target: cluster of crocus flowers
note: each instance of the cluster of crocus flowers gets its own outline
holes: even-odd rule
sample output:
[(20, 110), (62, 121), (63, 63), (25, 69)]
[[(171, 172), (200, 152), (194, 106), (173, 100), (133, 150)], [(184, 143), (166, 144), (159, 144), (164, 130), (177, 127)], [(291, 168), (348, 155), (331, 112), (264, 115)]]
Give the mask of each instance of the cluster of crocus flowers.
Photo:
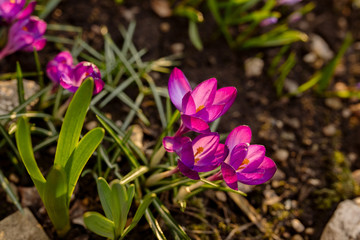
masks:
[[(179, 156), (177, 169), (184, 175), (192, 179), (196, 180), (200, 179), (199, 173), (212, 171), (220, 166), (221, 170), (209, 179), (223, 179), (231, 189), (238, 190), (238, 182), (250, 185), (254, 185), (261, 184), (269, 180), (275, 173), (277, 168), (273, 160), (265, 156), (265, 147), (261, 145), (251, 145), (251, 129), (247, 126), (239, 126), (230, 132), (224, 144), (220, 143), (220, 138), (218, 133), (210, 131), (208, 123), (213, 121), (220, 117), (230, 108), (234, 101), (236, 96), (236, 89), (233, 87), (226, 87), (217, 90), (217, 80), (213, 78), (200, 83), (197, 87), (192, 90), (188, 81), (182, 71), (176, 68), (171, 73), (168, 85), (170, 98), (172, 102), (181, 114), (181, 123), (179, 129), (174, 136), (168, 136), (163, 139), (163, 144), (166, 151), (170, 152), (174, 152)], [(200, 134), (193, 139), (183, 135), (189, 131), (193, 131)]]
[(23, 8), (27, 0), (0, 0), (0, 20), (2, 24), (8, 26), (9, 28), (7, 35), (7, 42), (4, 48), (0, 52), (0, 59), (1, 59), (8, 55), (20, 50), (30, 52), (36, 49), (37, 51), (43, 49), (46, 43), (46, 39), (43, 36), (46, 30), (47, 24), (42, 20), (35, 16), (30, 16), (33, 11), (35, 7), (36, 2), (30, 2), (24, 10)]
[(84, 61), (79, 63), (76, 65), (73, 64), (73, 59), (71, 53), (67, 51), (63, 51), (58, 54), (55, 58), (48, 62), (46, 69), (47, 75), (56, 85), (60, 85), (71, 92), (76, 92), (76, 91), (84, 80), (89, 77), (92, 77), (94, 81), (94, 90), (93, 94), (98, 94), (102, 90), (104, 86), (104, 82), (102, 81), (100, 71), (96, 65), (92, 63)]

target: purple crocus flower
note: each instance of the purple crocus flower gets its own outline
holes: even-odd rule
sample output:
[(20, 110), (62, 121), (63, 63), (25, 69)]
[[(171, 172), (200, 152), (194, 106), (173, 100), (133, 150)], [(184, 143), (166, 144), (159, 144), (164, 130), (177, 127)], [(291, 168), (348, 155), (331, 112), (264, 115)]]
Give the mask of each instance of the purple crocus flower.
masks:
[(180, 158), (178, 161), (178, 167), (180, 171), (186, 176), (192, 179), (196, 180), (200, 179), (199, 172), (207, 172), (213, 170), (219, 166), (223, 161), (227, 155), (228, 151), (224, 144), (219, 143), (219, 133), (206, 133), (198, 135), (192, 142), (190, 138), (184, 137), (182, 138), (187, 138), (187, 141), (184, 139), (182, 147), (177, 149), (176, 151)]
[(47, 23), (34, 16), (30, 16), (30, 17), (20, 20), (14, 23), (10, 28), (8, 36), (8, 40), (6, 46), (1, 50), (0, 55), (0, 59), (19, 50), (30, 52), (34, 49), (39, 50), (43, 49), (46, 43), (46, 39), (43, 36), (46, 30)]
[(209, 132), (210, 131), (208, 123), (214, 121), (225, 113), (230, 107), (234, 101), (236, 96), (236, 88), (232, 87), (225, 87), (217, 90), (217, 80), (214, 78), (209, 79), (201, 83), (192, 90), (188, 81), (182, 71), (177, 68), (174, 68), (170, 76), (168, 85), (169, 95), (172, 102), (181, 113), (182, 125), (176, 135), (179, 136), (190, 130), (201, 133)]
[(221, 170), (224, 180), (229, 187), (235, 190), (238, 190), (238, 182), (250, 185), (254, 185), (261, 184), (269, 180), (275, 173), (277, 168), (273, 160), (265, 156), (265, 147), (261, 145), (250, 145), (251, 135), (251, 129), (247, 126), (238, 126), (228, 136), (225, 143), (229, 150), (229, 154), (225, 160), (221, 165)]
[(60, 85), (71, 92), (75, 92), (86, 78), (91, 77), (94, 79), (94, 89), (93, 94), (97, 94), (98, 93), (102, 90), (104, 86), (104, 82), (102, 81), (100, 72), (97, 66), (92, 63), (83, 61), (77, 64), (72, 71), (71, 70), (69, 74), (61, 74), (60, 79)]
[(67, 51), (63, 51), (58, 54), (54, 59), (48, 62), (46, 69), (47, 76), (56, 84), (60, 84), (60, 77), (62, 74), (69, 75), (72, 70), (73, 66), (73, 59), (71, 53)]
[(260, 23), (259, 25), (262, 27), (264, 27), (272, 25), (278, 22), (278, 18), (274, 17), (270, 17), (263, 19)]
[(6, 24), (9, 24), (16, 20), (24, 19), (30, 16), (34, 9), (36, 4), (34, 1), (29, 3), (27, 7), (23, 10), (24, 5), (25, 7), (26, 0), (0, 0), (0, 22), (2, 22)]

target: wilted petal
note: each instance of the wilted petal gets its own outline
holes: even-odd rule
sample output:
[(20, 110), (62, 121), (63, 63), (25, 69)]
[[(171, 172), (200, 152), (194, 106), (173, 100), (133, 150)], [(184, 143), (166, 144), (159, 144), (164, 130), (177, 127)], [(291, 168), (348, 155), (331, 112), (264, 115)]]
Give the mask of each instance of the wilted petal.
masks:
[(198, 111), (205, 107), (206, 107), (212, 104), (214, 100), (216, 92), (217, 86), (217, 81), (215, 78), (211, 78), (201, 83), (193, 90), (192, 95), (192, 96), (194, 100)]
[(230, 134), (228, 136), (225, 143), (229, 149), (230, 151), (237, 145), (241, 143), (250, 143), (252, 134), (251, 131), (251, 130), (248, 126), (244, 125), (240, 126), (239, 126), (232, 130)]
[(168, 89), (170, 98), (172, 102), (179, 111), (182, 111), (182, 100), (185, 94), (190, 91), (192, 90), (190, 84), (181, 70), (177, 68), (174, 68), (170, 76), (168, 84)]
[(237, 180), (245, 184), (252, 185), (256, 185), (264, 183), (272, 178), (275, 173), (277, 168), (275, 163), (274, 163), (272, 159), (265, 157), (263, 161), (258, 168), (254, 172), (250, 173), (246, 173), (238, 172), (237, 174)]
[(210, 132), (210, 129), (208, 125), (204, 120), (194, 117), (186, 115), (182, 115), (181, 118), (185, 126), (189, 129), (196, 132), (203, 133)]
[(187, 166), (180, 160), (178, 160), (178, 167), (181, 173), (185, 176), (191, 179), (195, 180), (199, 180), (200, 178), (198, 172), (197, 172), (193, 170)]
[(235, 100), (237, 92), (236, 88), (234, 87), (225, 87), (216, 91), (215, 100), (214, 98), (213, 105), (222, 105), (224, 106), (220, 115), (221, 116), (230, 108)]
[(221, 166), (221, 170), (223, 177), (224, 180), (229, 187), (235, 190), (238, 190), (238, 185), (237, 181), (238, 181), (235, 170), (229, 165), (225, 163), (222, 163)]

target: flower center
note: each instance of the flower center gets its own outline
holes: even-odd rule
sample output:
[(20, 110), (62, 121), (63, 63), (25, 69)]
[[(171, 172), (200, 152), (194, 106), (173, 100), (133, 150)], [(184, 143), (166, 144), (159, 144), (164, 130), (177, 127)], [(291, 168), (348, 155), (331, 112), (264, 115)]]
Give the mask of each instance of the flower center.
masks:
[(25, 25), (23, 28), (22, 26), (22, 30), (26, 31), (27, 33), (28, 29)]
[(196, 109), (196, 113), (205, 108), (205, 107), (206, 106), (202, 105), (200, 106)]
[(237, 170), (241, 170), (245, 168), (245, 164), (246, 166), (249, 162), (250, 161), (246, 158), (245, 158)]
[[(195, 157), (199, 154), (201, 154), (204, 150), (204, 148), (202, 147), (198, 147), (196, 150), (196, 152), (194, 156)], [(195, 158), (194, 162), (195, 160), (195, 164), (201, 159), (199, 158)]]

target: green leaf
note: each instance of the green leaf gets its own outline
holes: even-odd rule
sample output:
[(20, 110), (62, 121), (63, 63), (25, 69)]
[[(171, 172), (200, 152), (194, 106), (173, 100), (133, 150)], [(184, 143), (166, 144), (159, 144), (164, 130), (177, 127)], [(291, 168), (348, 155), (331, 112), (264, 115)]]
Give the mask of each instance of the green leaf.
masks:
[(7, 179), (4, 175), (2, 171), (0, 169), (0, 183), (3, 188), (7, 194), (8, 196), (15, 205), (20, 212), (23, 213), (24, 213), (24, 211), (19, 201), (18, 197), (13, 191)]
[(39, 168), (34, 157), (32, 146), (30, 133), (30, 129), (27, 121), (23, 118), (19, 118), (17, 125), (17, 130), (15, 134), (17, 146), (19, 153), (24, 164), (31, 178), (42, 199), (43, 195), (46, 181)]
[(145, 211), (145, 216), (148, 222), (149, 226), (152, 230), (158, 240), (166, 240), (166, 238), (158, 222), (149, 209), (147, 208)]
[(87, 228), (93, 232), (101, 236), (111, 239), (115, 239), (114, 233), (114, 229), (115, 227), (114, 222), (106, 218), (101, 214), (96, 212), (86, 212), (84, 215), (84, 222)]
[(169, 228), (170, 228), (177, 234), (180, 239), (186, 239), (190, 240), (190, 238), (183, 229), (175, 220), (171, 215), (169, 211), (161, 202), (158, 198), (155, 198), (153, 202), (152, 202), (158, 212), (161, 216), (164, 221)]
[(97, 117), (99, 121), (119, 146), (124, 153), (126, 155), (130, 162), (133, 167), (136, 168), (140, 166), (136, 158), (129, 148), (124, 144), (118, 136), (113, 130), (103, 119), (98, 116)]
[(87, 78), (81, 85), (74, 95), (73, 99), (70, 103), (63, 122), (60, 133), (55, 157), (55, 164), (59, 164), (60, 166), (65, 167), (68, 160), (73, 151), (78, 143), (80, 135), (84, 121), (91, 99), (93, 92), (94, 83), (92, 78)]
[(110, 183), (112, 194), (112, 214), (114, 219), (115, 229), (115, 234), (116, 238), (120, 237), (122, 234), (124, 230), (126, 224), (128, 211), (129, 211), (129, 205), (131, 205), (132, 197), (130, 200), (125, 185), (119, 184), (119, 180), (115, 180)]
[(190, 39), (192, 43), (195, 47), (197, 50), (202, 51), (203, 49), (202, 41), (201, 40), (198, 29), (197, 24), (196, 22), (190, 20), (189, 23), (189, 27), (188, 32)]
[(349, 32), (346, 36), (344, 41), (340, 49), (337, 53), (335, 57), (326, 65), (326, 67), (321, 70), (321, 75), (319, 80), (317, 89), (316, 89), (319, 93), (323, 93), (330, 83), (336, 67), (347, 50), (353, 41), (353, 37)]
[(57, 6), (61, 1), (62, 0), (49, 0), (51, 1), (47, 1), (47, 3), (43, 10), (40, 14), (39, 17), (43, 19), (47, 17)]
[(252, 38), (243, 43), (240, 47), (242, 48), (263, 47), (269, 47), (280, 46), (288, 44), (299, 41), (307, 41), (308, 37), (305, 33), (299, 31), (293, 30), (286, 30), (285, 32), (279, 33), (275, 35), (268, 33), (261, 35), (262, 36)]
[(140, 220), (141, 218), (144, 214), (149, 205), (153, 200), (156, 196), (156, 194), (147, 194), (141, 202), (130, 225), (127, 227), (121, 237), (122, 240), (137, 224)]
[(64, 169), (60, 165), (56, 164), (51, 168), (47, 177), (47, 181), (45, 185), (43, 201), (48, 214), (54, 226), (57, 231), (58, 235), (63, 236), (70, 230), (69, 210), (67, 202), (67, 194), (68, 188), (66, 179), (66, 175)]
[(101, 204), (107, 218), (111, 220), (113, 220), (112, 210), (111, 203), (112, 199), (112, 195), (110, 187), (104, 178), (100, 177), (99, 177), (97, 181), (97, 188), (100, 199)]
[(65, 171), (68, 178), (68, 202), (70, 199), (76, 184), (83, 169), (87, 162), (102, 140), (104, 136), (105, 132), (103, 128), (94, 128), (83, 137), (76, 148), (74, 150), (71, 156), (67, 162), (65, 167)]
[(18, 94), (19, 104), (23, 104), (25, 100), (24, 95), (25, 95), (24, 91), (23, 78), (22, 71), (19, 62), (17, 62), (16, 65), (17, 84), (17, 85)]

